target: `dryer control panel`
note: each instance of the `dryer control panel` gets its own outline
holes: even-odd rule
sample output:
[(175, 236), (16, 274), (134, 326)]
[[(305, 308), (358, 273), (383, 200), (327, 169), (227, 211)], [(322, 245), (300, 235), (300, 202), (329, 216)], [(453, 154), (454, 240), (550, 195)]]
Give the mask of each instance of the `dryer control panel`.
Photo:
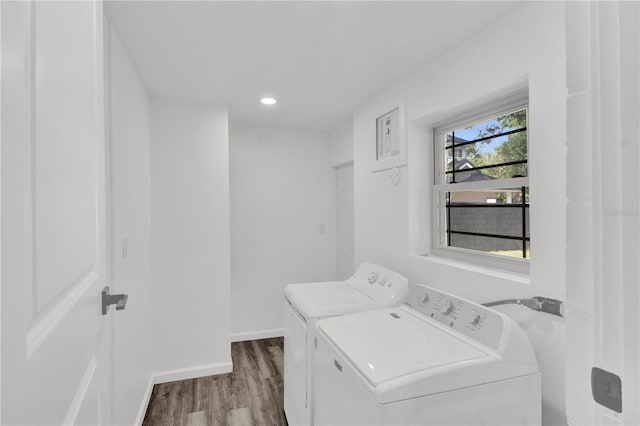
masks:
[(499, 351), (501, 347), (501, 342), (505, 334), (507, 317), (480, 304), (422, 285), (416, 285), (411, 287), (402, 304), (433, 321), (437, 321), (447, 327), (465, 335), (481, 343)]
[(352, 276), (345, 282), (375, 300), (380, 301), (387, 301), (394, 305), (399, 305), (405, 294), (408, 286), (408, 280), (399, 273), (381, 266), (369, 263), (363, 262)]

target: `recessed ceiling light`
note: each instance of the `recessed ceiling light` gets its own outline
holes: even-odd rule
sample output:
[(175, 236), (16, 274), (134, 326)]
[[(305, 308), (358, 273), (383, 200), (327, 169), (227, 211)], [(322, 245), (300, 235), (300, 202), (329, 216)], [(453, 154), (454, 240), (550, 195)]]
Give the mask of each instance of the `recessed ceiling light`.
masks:
[(265, 105), (273, 105), (277, 103), (278, 101), (278, 99), (269, 97), (265, 97), (260, 99), (260, 102)]

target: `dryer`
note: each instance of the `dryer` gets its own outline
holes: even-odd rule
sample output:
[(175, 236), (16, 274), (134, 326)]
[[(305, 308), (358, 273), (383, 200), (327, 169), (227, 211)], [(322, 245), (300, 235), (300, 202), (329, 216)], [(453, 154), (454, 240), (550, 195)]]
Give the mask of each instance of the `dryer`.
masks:
[(316, 425), (446, 425), (453, 424), (476, 425), (539, 425), (541, 421), (541, 394), (540, 373), (530, 342), (520, 327), (511, 319), (503, 314), (478, 304), (426, 286), (418, 285), (412, 287), (400, 307), (381, 309), (321, 320), (316, 323), (317, 339), (315, 370), (315, 404), (314, 419)]
[(353, 276), (344, 281), (292, 284), (285, 286), (284, 381), (284, 404), (288, 425), (313, 425), (313, 382), (315, 323), (319, 319), (367, 310), (376, 309), (398, 305), (402, 300), (408, 288), (408, 280), (398, 273), (378, 265), (363, 262)]

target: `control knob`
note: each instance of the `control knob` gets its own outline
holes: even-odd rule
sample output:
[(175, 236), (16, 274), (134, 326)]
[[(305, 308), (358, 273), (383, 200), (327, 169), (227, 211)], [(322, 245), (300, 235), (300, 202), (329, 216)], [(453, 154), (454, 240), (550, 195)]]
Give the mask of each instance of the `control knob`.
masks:
[(470, 317), (469, 322), (472, 325), (478, 325), (482, 318), (482, 315), (478, 313), (475, 309)]
[(420, 298), (419, 303), (423, 305), (427, 303), (430, 300), (429, 295), (430, 294), (426, 293)]
[(373, 272), (369, 275), (368, 280), (368, 281), (370, 284), (374, 284), (377, 280), (378, 278), (378, 274), (374, 272)]
[(441, 307), (440, 308), (440, 312), (446, 315), (450, 314), (453, 310), (454, 309), (454, 305), (452, 301), (449, 299), (445, 299)]
[(387, 278), (388, 277), (384, 276), (382, 277), (378, 280), (378, 284), (383, 287), (386, 282)]

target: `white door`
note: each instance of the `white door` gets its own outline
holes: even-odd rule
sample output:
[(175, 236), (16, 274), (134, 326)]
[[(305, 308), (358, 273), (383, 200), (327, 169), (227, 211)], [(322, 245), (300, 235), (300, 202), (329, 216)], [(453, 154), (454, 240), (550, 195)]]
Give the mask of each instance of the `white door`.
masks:
[(336, 242), (337, 264), (337, 276), (338, 280), (343, 280), (349, 277), (355, 272), (354, 257), (354, 169), (353, 164), (336, 167)]
[(105, 211), (104, 114), (102, 4), (98, 2), (4, 2), (0, 2), (2, 46), (1, 81), (1, 238), (2, 278), (1, 322), (2, 364), (1, 423), (38, 425), (61, 424), (110, 424), (110, 331), (107, 320), (114, 311), (107, 316), (101, 315), (101, 291), (105, 284)]

